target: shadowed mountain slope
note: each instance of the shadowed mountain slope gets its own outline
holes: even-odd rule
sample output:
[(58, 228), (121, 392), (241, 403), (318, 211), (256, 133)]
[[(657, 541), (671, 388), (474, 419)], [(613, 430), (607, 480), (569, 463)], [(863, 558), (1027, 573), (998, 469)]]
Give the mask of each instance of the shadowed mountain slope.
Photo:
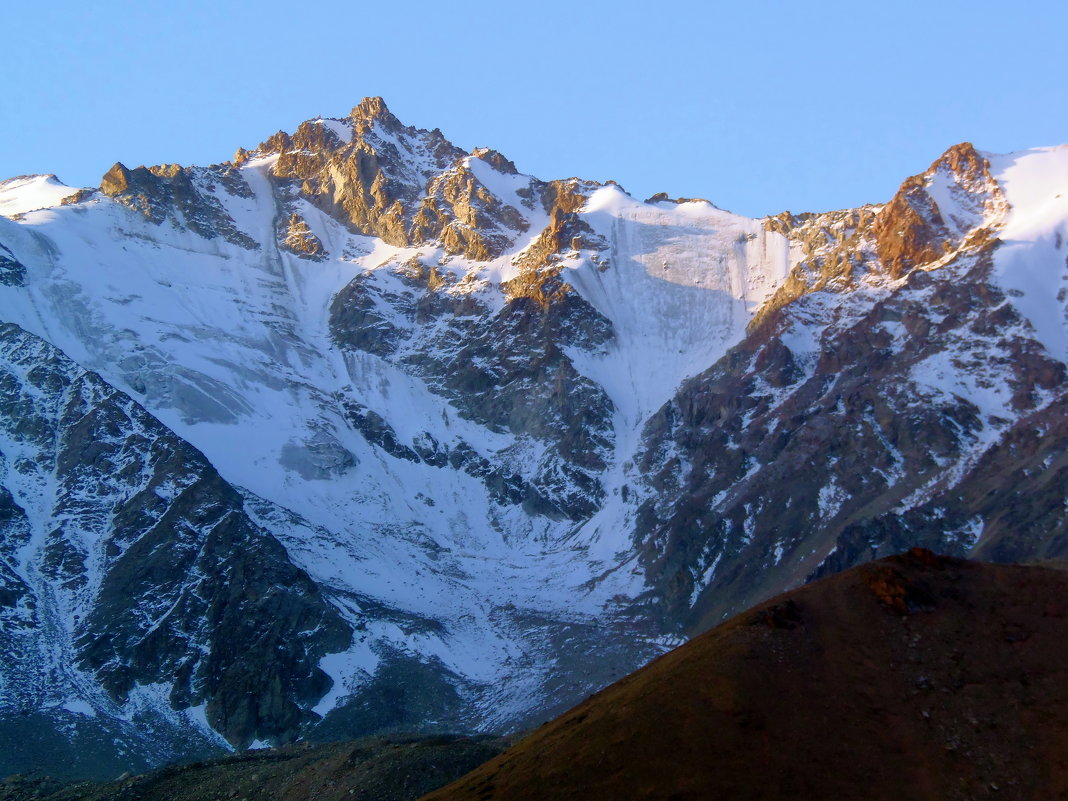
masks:
[(503, 738), (442, 736), (434, 737), (389, 736), (364, 738), (354, 741), (258, 750), (205, 762), (169, 766), (145, 775), (121, 777), (110, 782), (85, 782), (64, 785), (50, 778), (15, 776), (0, 782), (0, 801), (26, 801), (31, 798), (52, 801), (204, 801), (221, 798), (242, 798), (260, 801), (303, 801), (310, 798), (328, 801), (410, 801), (429, 790), (438, 787), (501, 752), (508, 744)]

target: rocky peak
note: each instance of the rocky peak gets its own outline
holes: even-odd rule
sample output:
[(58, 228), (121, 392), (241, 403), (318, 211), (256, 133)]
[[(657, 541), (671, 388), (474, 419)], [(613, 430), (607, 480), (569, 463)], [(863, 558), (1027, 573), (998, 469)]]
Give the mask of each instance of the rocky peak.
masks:
[(988, 232), (999, 223), (1007, 207), (1000, 189), (989, 172), (989, 164), (970, 143), (961, 143), (950, 148), (923, 173), (906, 179), (893, 199), (881, 211), (871, 228), (880, 262), (891, 278), (899, 278), (915, 269), (935, 262), (961, 247), (968, 239), (974, 244), (983, 240), (975, 235), (982, 229)]
[[(472, 156), (502, 175), (519, 176), (514, 163), (495, 150), (477, 147), (469, 156), (449, 142), (438, 129), (429, 131), (403, 125), (390, 111), (380, 96), (363, 99), (344, 120), (318, 118), (302, 122), (292, 134), (279, 130), (251, 152), (239, 147), (232, 162), (217, 169), (234, 174), (214, 176), (233, 193), (231, 177), (240, 183), (240, 172), (254, 157), (277, 156), (269, 172), (284, 224), (297, 210), (296, 203), (301, 198), (360, 234), (379, 237), (391, 245), (405, 247), (439, 242), (447, 253), (482, 262), (500, 256), (530, 224), (513, 199), (497, 197), (468, 163)], [(185, 220), (194, 231), (210, 237), (233, 229), (232, 220), (222, 219), (222, 209), (209, 208), (212, 199), (196, 188), (196, 169), (167, 165), (130, 170), (119, 162), (102, 179), (103, 192), (159, 224), (168, 218), (180, 226)], [(287, 249), (294, 247), (305, 257), (319, 252), (301, 229), (283, 226), (280, 238)], [(523, 204), (532, 211), (544, 185), (532, 179), (527, 187), (517, 187)]]
[[(260, 154), (278, 153), (271, 175), (283, 195), (303, 198), (361, 234), (377, 236), (395, 246), (408, 246), (440, 241), (449, 253), (460, 254), (477, 261), (497, 257), (526, 225), (521, 213), (485, 188), (464, 162), (466, 154), (446, 140), (439, 130), (428, 131), (403, 125), (387, 108), (381, 98), (366, 98), (354, 108), (348, 120), (315, 120), (303, 123), (292, 136), (281, 131), (259, 146)], [(517, 175), (514, 165), (497, 152), (482, 148), (474, 154), (499, 172)], [(339, 126), (351, 126), (351, 139), (339, 134)]]
[(980, 154), (971, 142), (963, 142), (950, 147), (939, 159), (934, 162), (927, 172), (928, 176), (941, 169), (946, 169), (958, 178), (959, 183), (975, 186), (980, 184), (984, 186), (993, 179), (989, 172), (990, 165), (988, 160)]
[(102, 177), (100, 187), (104, 194), (113, 197), (127, 190), (130, 184), (130, 180), (131, 176), (128, 168), (120, 162), (116, 162)]
[(892, 200), (884, 206), (875, 205), (818, 214), (792, 214), (788, 211), (765, 220), (765, 228), (785, 236), (798, 246), (801, 256), (785, 283), (751, 321), (750, 331), (760, 326), (780, 308), (807, 293), (823, 290), (841, 292), (855, 288), (863, 278), (879, 282), (900, 279), (916, 270), (944, 264), (962, 252), (989, 247), (996, 242), (994, 235), (1009, 207), (989, 170), (989, 162), (968, 142), (952, 146), (923, 173), (906, 178)]
[(400, 121), (388, 108), (383, 98), (377, 96), (373, 97), (366, 97), (352, 109), (349, 119), (352, 121), (358, 136), (366, 133), (376, 124), (388, 132), (396, 132), (406, 128)]
[(489, 164), (497, 171), (505, 174), (514, 175), (519, 174), (513, 162), (496, 150), (484, 147), (477, 147), (472, 150), (471, 155)]

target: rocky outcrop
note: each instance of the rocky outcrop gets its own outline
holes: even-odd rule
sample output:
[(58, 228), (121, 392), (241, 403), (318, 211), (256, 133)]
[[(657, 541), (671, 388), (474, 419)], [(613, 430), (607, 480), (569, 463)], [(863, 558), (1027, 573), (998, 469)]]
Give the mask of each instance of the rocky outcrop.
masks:
[(322, 261), (329, 257), (320, 240), (311, 230), (304, 219), (298, 213), (292, 212), (287, 220), (280, 220), (278, 228), (279, 242), (279, 247), (292, 253), (299, 257), (314, 261)]
[[(975, 241), (990, 233), (976, 230), (987, 220), (998, 220), (1007, 207), (1000, 191), (989, 171), (989, 165), (969, 142), (952, 147), (924, 173), (907, 179), (889, 204), (882, 209), (871, 228), (881, 265), (892, 278), (898, 278), (919, 267), (936, 261), (961, 247), (969, 239)], [(936, 186), (946, 193), (939, 199), (932, 190)]]
[[(202, 706), (208, 722), (234, 744), (243, 747), (255, 739), (288, 740), (312, 717), (308, 710), (328, 689), (330, 681), (317, 666), (323, 654), (347, 647), (351, 632), (307, 575), (292, 564), (280, 542), (248, 520), (240, 497), (197, 451), (168, 431), (129, 398), (77, 366), (52, 347), (15, 326), (0, 325), (0, 435), (6, 443), (0, 509), (0, 594), (14, 621), (5, 627), (3, 681), (29, 708), (86, 688), (50, 674), (67, 668), (51, 660), (67, 651), (107, 695), (82, 695), (84, 708), (124, 707), (148, 687), (164, 687), (175, 710)], [(49, 530), (31, 533), (25, 509), (54, 522)], [(18, 631), (35, 629), (33, 645)]]
[(759, 327), (773, 312), (807, 293), (819, 291), (850, 292), (864, 275), (897, 280), (916, 269), (929, 268), (961, 251), (989, 248), (1008, 206), (989, 170), (989, 165), (969, 142), (949, 148), (926, 172), (907, 178), (889, 204), (818, 214), (782, 214), (765, 219), (766, 229), (782, 234), (801, 247), (802, 256), (783, 285), (754, 318), (749, 329)]
[[(404, 246), (440, 241), (447, 252), (475, 260), (486, 260), (500, 255), (529, 226), (522, 212), (484, 186), (469, 166), (467, 155), (447, 142), (439, 130), (427, 131), (405, 126), (387, 109), (381, 98), (367, 98), (344, 120), (303, 122), (292, 135), (280, 132), (259, 145), (255, 155), (277, 155), (272, 171), (274, 178), (334, 218), (339, 219), (360, 233), (379, 237), (391, 245)], [(479, 148), (469, 158), (483, 160), (492, 170), (505, 175), (516, 175), (515, 166), (498, 152)]]
[[(278, 155), (271, 172), (276, 180), (290, 183), (302, 197), (361, 233), (376, 236), (395, 246), (415, 245), (441, 239), (447, 251), (481, 261), (499, 255), (527, 225), (521, 213), (492, 194), (464, 164), (464, 154), (447, 142), (439, 131), (424, 131), (402, 125), (379, 98), (368, 98), (354, 108), (348, 119), (329, 125), (320, 120), (303, 123), (292, 136), (280, 132), (257, 147), (257, 155)], [(514, 165), (495, 152), (483, 151), (494, 170), (515, 172)], [(351, 131), (351, 139), (337, 134), (336, 125)]]
[(82, 188), (62, 199), (61, 206), (76, 205), (92, 198), (99, 190), (91, 188)]
[(206, 169), (183, 168), (176, 164), (171, 164), (148, 167), (141, 166), (132, 170), (117, 162), (102, 178), (100, 188), (103, 193), (142, 215), (152, 223), (159, 225), (166, 221), (178, 227), (185, 227), (207, 239), (220, 237), (247, 250), (255, 250), (260, 247), (248, 234), (238, 229), (234, 221), (211, 191), (215, 181), (228, 188), (244, 182), (238, 175), (232, 175), (229, 165)]
[(561, 513), (553, 501), (540, 493), (538, 487), (513, 470), (509, 470), (506, 465), (496, 464), (463, 441), (451, 447), (438, 441), (426, 431), (410, 446), (401, 442), (396, 432), (380, 414), (350, 399), (339, 397), (339, 403), (345, 411), (347, 420), (371, 443), (394, 457), (443, 469), (459, 470), (482, 481), (493, 499), (500, 505), (520, 505), (531, 514)]
[(527, 512), (566, 516), (578, 521), (592, 514), (604, 497), (596, 474), (605, 469), (612, 442), (612, 405), (602, 388), (577, 372), (563, 349), (570, 346), (593, 347), (604, 341), (611, 329), (578, 296), (569, 296), (568, 300), (545, 307), (530, 298), (513, 298), (499, 314), (483, 318), (470, 329), (462, 344), (450, 352), (408, 356), (405, 361), (427, 377), (462, 414), (490, 427), (547, 442), (551, 448), (533, 478), (533, 486), (555, 502), (549, 508), (526, 505)]
[(756, 329), (779, 309), (810, 292), (823, 291), (848, 291), (855, 288), (859, 279), (872, 267), (878, 264), (871, 235), (872, 226), (880, 211), (877, 206), (865, 206), (860, 208), (817, 214), (793, 214), (787, 212), (765, 219), (766, 230), (781, 234), (800, 247), (801, 257), (786, 280), (769, 301), (759, 309), (750, 324), (750, 330)]
[(0, 285), (13, 286), (22, 286), (26, 273), (25, 267), (14, 255), (8, 248), (0, 244)]
[[(331, 330), (337, 346), (386, 358), (421, 377), (463, 416), (495, 430), (546, 443), (550, 448), (524, 481), (511, 467), (442, 454), (436, 459), (445, 467), (459, 461), (485, 480), (499, 502), (520, 503), (528, 513), (582, 520), (594, 511), (604, 494), (596, 475), (605, 468), (612, 443), (612, 405), (602, 388), (577, 372), (565, 352), (567, 348), (597, 349), (611, 338), (611, 325), (550, 271), (543, 274), (542, 297), (521, 294), (510, 298), (498, 312), (489, 310), (469, 294), (450, 295), (455, 286), (444, 282), (433, 269), (405, 266), (399, 271), (407, 283), (401, 292), (388, 292), (369, 276), (359, 276), (337, 295), (331, 310)], [(360, 412), (357, 427), (377, 443), (382, 435)], [(412, 447), (389, 446), (402, 459), (416, 453)], [(426, 337), (432, 320), (436, 325), (436, 336)]]
[(541, 186), (540, 201), (549, 215), (548, 224), (533, 241), (516, 259), (521, 274), (501, 286), (511, 299), (528, 298), (546, 308), (556, 301), (562, 300), (574, 290), (560, 278), (564, 257), (583, 250), (592, 251), (602, 268), (607, 268), (607, 261), (600, 258), (600, 252), (608, 248), (610, 244), (594, 232), (578, 213), (596, 186), (576, 179), (556, 181)]

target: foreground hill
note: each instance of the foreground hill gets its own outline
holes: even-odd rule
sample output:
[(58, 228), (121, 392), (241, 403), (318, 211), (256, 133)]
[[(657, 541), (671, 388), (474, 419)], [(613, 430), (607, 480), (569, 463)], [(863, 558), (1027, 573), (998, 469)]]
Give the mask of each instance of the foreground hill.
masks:
[(0, 782), (0, 801), (163, 801), (210, 801), (223, 798), (262, 801), (305, 801), (311, 797), (323, 801), (412, 801), (427, 791), (441, 786), (501, 752), (508, 744), (505, 739), (490, 737), (416, 737), (390, 736), (335, 743), (257, 750), (216, 760), (163, 768), (152, 773), (135, 776), (125, 775), (112, 781), (65, 784), (52, 778), (13, 776)]
[(778, 597), (713, 629), (591, 698), (451, 786), (426, 797), (426, 801), (514, 799), (612, 799), (871, 799), (1054, 799), (1068, 792), (1068, 573), (1044, 567), (1002, 566), (957, 560), (916, 549), (904, 555), (879, 560)]

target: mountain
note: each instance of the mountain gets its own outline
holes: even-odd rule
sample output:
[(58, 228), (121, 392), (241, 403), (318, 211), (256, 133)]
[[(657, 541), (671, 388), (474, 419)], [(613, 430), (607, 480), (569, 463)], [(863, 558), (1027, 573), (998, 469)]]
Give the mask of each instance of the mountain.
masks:
[(633, 199), (615, 184), (531, 178), (495, 150), (460, 151), (439, 132), (406, 127), (375, 97), (343, 119), (314, 119), (211, 167), (111, 167), (96, 190), (63, 187), (54, 176), (16, 177), (0, 187), (0, 507), (0, 738), (18, 745), (0, 758), (0, 774), (30, 767), (102, 777), (220, 750), (411, 729), (426, 731), (511, 731), (545, 719), (731, 614), (792, 586), (913, 545), (1002, 561), (1066, 555), (1066, 446), (1068, 147), (997, 156), (957, 144), (883, 206), (747, 220), (701, 200)]
[(447, 788), (426, 796), (426, 801), (453, 799), (713, 799), (895, 799), (1056, 798), (1068, 791), (1068, 767), (1063, 756), (1068, 730), (1063, 642), (1068, 630), (1065, 604), (1068, 576), (1063, 570), (969, 562), (917, 550), (867, 564), (778, 597), (711, 630), (601, 692)]

